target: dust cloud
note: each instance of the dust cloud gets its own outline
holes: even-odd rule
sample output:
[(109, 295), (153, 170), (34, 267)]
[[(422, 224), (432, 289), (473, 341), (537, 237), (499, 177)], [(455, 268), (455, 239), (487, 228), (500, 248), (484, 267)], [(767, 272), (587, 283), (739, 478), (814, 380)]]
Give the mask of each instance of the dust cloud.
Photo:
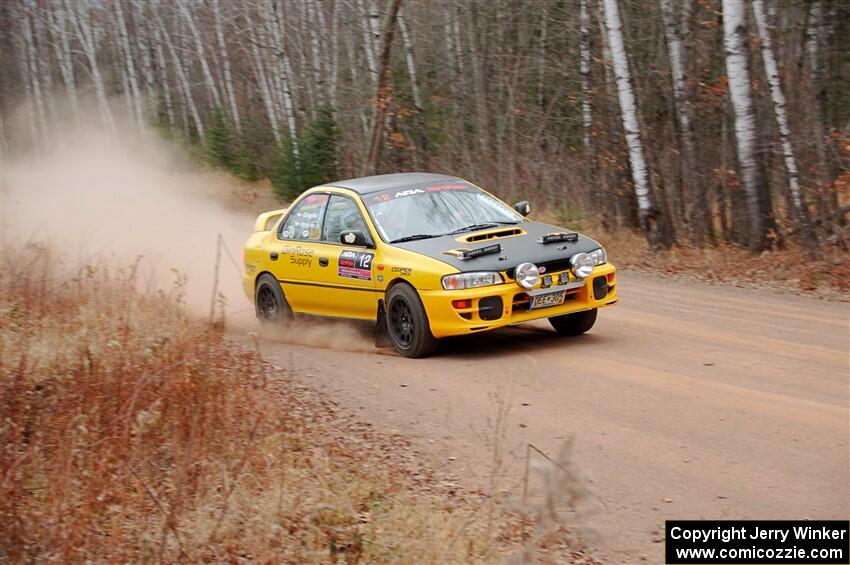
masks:
[[(61, 140), (44, 150), (6, 156), (0, 164), (0, 236), (3, 246), (21, 247), (31, 241), (48, 245), (59, 260), (59, 268), (70, 273), (91, 264), (126, 266), (140, 260), (141, 281), (148, 289), (171, 290), (178, 276), (185, 276), (184, 300), (190, 312), (200, 317), (209, 314), (216, 277), (218, 302), (223, 298), (228, 327), (239, 333), (261, 330), (254, 318), (252, 304), (241, 287), (242, 247), (253, 226), (257, 211), (234, 205), (245, 190), (243, 183), (228, 175), (201, 167), (181, 146), (163, 139), (155, 131), (124, 133), (117, 140), (94, 128)], [(325, 323), (310, 320), (296, 328), (283, 328), (268, 335), (274, 341), (357, 350), (373, 347), (361, 329), (337, 322)], [(217, 277), (216, 269), (219, 235), (222, 243)]]
[[(33, 241), (48, 244), (66, 269), (109, 260), (113, 264), (127, 265), (140, 257), (148, 280), (164, 286), (175, 280), (174, 269), (188, 277), (186, 301), (192, 307), (209, 306), (212, 294), (218, 233), (236, 261), (241, 261), (241, 247), (253, 224), (252, 214), (227, 209), (222, 202), (233, 186), (226, 183), (224, 175), (199, 169), (180, 148), (159, 138), (155, 133), (124, 135), (116, 141), (96, 130), (79, 133), (71, 142), (67, 139), (39, 153), (14, 156), (2, 163), (2, 236), (4, 245), (20, 245)], [(243, 309), (250, 306), (240, 287), (238, 262), (235, 266), (225, 254), (221, 264), (219, 290), (231, 308)]]

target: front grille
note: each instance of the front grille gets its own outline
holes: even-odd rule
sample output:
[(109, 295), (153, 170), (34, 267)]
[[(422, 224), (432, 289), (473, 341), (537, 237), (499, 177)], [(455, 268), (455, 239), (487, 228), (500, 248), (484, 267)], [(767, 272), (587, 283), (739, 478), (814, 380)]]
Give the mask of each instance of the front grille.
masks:
[(503, 302), (501, 297), (496, 296), (494, 297), (487, 297), (480, 299), (478, 303), (479, 314), (480, 320), (490, 321), (499, 319), (502, 315)]
[[(538, 268), (545, 267), (545, 273), (551, 273), (566, 270), (571, 266), (569, 257), (565, 259), (562, 259), (539, 263), (537, 265)], [(506, 271), (507, 277), (512, 280), (514, 279), (515, 267)]]

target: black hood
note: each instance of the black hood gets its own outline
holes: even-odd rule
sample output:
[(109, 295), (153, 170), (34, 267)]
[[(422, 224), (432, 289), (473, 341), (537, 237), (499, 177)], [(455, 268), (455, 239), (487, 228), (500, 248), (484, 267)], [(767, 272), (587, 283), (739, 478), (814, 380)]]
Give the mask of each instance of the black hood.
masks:
[[(418, 253), (441, 261), (462, 271), (512, 271), (518, 265), (524, 262), (531, 262), (535, 264), (567, 262), (576, 253), (593, 251), (601, 246), (595, 241), (579, 233), (577, 241), (563, 241), (540, 244), (539, 239), (548, 234), (563, 232), (567, 230), (543, 223), (526, 221), (515, 226), (511, 225), (486, 231), (508, 231), (515, 228), (521, 228), (526, 234), (499, 237), (468, 243), (462, 240), (482, 232), (471, 232), (393, 244), (400, 248)], [(501, 247), (501, 252), (487, 254), (467, 259), (461, 259), (458, 255), (446, 252), (462, 250), (472, 250), (488, 247), (498, 243)]]

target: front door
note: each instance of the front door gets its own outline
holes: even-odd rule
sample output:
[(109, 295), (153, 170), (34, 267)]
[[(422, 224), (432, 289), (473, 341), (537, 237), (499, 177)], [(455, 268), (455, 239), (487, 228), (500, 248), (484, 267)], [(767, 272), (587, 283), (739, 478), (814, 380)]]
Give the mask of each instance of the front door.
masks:
[[(330, 198), (322, 228), (321, 243), (316, 245), (318, 270), (316, 275), (318, 283), (326, 286), (327, 292), (322, 292), (325, 303), (321, 305), (322, 312), (331, 315), (355, 318), (374, 319), (376, 315), (378, 296), (375, 291), (374, 261), (375, 257), (374, 240), (364, 220), (360, 209), (355, 201), (350, 197), (334, 193)], [(356, 247), (344, 244), (340, 239), (340, 234), (347, 231), (360, 231), (370, 243), (368, 247)]]

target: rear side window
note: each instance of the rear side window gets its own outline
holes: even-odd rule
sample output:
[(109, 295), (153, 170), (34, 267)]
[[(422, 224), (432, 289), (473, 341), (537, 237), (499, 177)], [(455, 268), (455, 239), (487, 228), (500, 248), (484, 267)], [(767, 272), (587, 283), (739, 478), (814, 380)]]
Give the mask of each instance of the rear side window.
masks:
[(319, 241), (321, 237), (321, 227), (325, 209), (330, 195), (324, 194), (313, 194), (304, 198), (292, 209), (283, 223), (279, 235), (279, 239), (298, 240), (308, 240)]

